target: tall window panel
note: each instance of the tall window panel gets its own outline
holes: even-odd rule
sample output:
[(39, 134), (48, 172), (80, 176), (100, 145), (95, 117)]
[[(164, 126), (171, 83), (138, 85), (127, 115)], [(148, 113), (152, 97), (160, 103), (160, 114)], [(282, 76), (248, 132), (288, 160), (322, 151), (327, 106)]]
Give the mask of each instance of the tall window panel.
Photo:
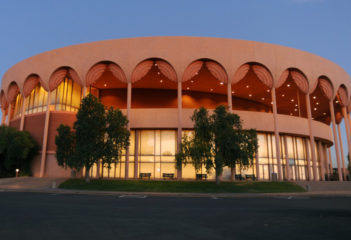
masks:
[(58, 111), (62, 111), (77, 112), (80, 105), (80, 103), (82, 95), (82, 87), (71, 79), (67, 78), (65, 78), (60, 84), (51, 94), (51, 105), (55, 107), (53, 108)]
[(26, 99), (25, 110), (25, 114), (29, 114), (46, 111), (47, 92), (46, 91), (39, 83), (32, 91), (28, 97)]
[(18, 94), (15, 101), (15, 106), (13, 118), (14, 116), (14, 118), (19, 117), (21, 116), (21, 112), (23, 103), (23, 98), (21, 94)]

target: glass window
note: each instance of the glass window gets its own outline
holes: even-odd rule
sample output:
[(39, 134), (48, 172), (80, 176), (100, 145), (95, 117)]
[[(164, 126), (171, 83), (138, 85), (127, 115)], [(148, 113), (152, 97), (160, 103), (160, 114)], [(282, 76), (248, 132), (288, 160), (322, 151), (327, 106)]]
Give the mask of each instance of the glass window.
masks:
[(81, 86), (76, 83), (72, 80), (68, 78), (65, 78), (59, 85), (56, 89), (52, 91), (51, 101), (51, 105), (54, 106), (54, 110), (64, 111), (77, 112), (80, 105), (80, 101), (82, 96), (82, 90)]
[(25, 110), (25, 114), (29, 114), (38, 112), (42, 112), (46, 110), (47, 98), (47, 92), (39, 83), (32, 91), (28, 97), (26, 99)]

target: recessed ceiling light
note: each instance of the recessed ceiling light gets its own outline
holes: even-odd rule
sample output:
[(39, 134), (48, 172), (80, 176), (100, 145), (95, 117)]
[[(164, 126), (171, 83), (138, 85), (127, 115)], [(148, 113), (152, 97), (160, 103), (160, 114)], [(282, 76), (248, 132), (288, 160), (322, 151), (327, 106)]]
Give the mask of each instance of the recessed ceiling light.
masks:
[(232, 95), (233, 94), (236, 92), (232, 91)]
[(313, 99), (316, 99), (316, 96), (313, 96)]
[(194, 83), (194, 81), (192, 80), (189, 82)]
[(220, 82), (220, 85), (223, 85), (224, 83), (225, 82)]
[(263, 98), (262, 96), (261, 100), (265, 100), (264, 96)]
[(325, 111), (323, 114), (324, 115), (326, 115)]
[(334, 102), (339, 103), (339, 101), (337, 100)]
[(187, 87), (186, 89), (189, 90), (191, 88)]
[(108, 85), (105, 83), (104, 86), (105, 87)]
[(299, 104), (295, 104), (295, 107), (299, 106), (297, 105)]
[(294, 102), (294, 99), (291, 99), (291, 102)]
[(158, 75), (160, 75), (160, 72), (157, 72)]
[(249, 85), (246, 85), (246, 88), (249, 88)]
[(252, 94), (249, 94), (249, 97), (252, 97)]
[(157, 63), (155, 63), (154, 66), (157, 66)]
[(290, 87), (290, 84), (287, 84), (287, 87)]
[(161, 78), (160, 83), (163, 83), (163, 80)]
[(319, 102), (316, 102), (316, 105), (319, 105)]
[(267, 92), (270, 92), (270, 89), (268, 89)]
[(284, 94), (280, 95), (283, 97), (286, 95)]
[(314, 111), (318, 110), (316, 109), (318, 108), (314, 108)]
[(295, 108), (294, 111), (298, 111), (299, 110)]
[(210, 90), (211, 91), (213, 91), (212, 87)]

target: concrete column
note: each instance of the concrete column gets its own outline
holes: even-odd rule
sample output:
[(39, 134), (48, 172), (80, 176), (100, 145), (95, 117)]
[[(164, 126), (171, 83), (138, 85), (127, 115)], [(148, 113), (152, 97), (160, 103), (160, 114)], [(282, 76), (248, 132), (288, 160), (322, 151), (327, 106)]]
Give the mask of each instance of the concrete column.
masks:
[(325, 168), (324, 164), (325, 160), (324, 162), (323, 150), (321, 141), (319, 141), (318, 144), (319, 160), (320, 172), (321, 176), (321, 180), (324, 181), (325, 181), (325, 171), (324, 166)]
[(340, 145), (340, 152), (341, 154), (342, 166), (343, 180), (346, 180), (346, 174), (347, 176), (345, 165), (345, 160), (343, 146), (341, 133), (340, 128), (340, 124), (337, 124), (338, 134), (339, 141)]
[(231, 83), (228, 78), (227, 89), (227, 99), (229, 112), (232, 112), (232, 92)]
[(342, 175), (343, 175), (341, 171), (340, 156), (338, 141), (337, 136), (336, 128), (335, 115), (333, 103), (333, 100), (330, 100), (329, 103), (330, 111), (332, 122), (332, 127), (334, 139), (335, 149), (335, 151), (337, 162), (338, 171), (339, 181), (343, 181)]
[[(130, 132), (130, 115), (131, 107), (132, 89), (132, 83), (130, 82), (128, 82), (127, 89), (127, 117), (128, 121), (127, 128)], [(126, 150), (125, 168), (125, 179), (128, 179), (129, 177), (129, 146)]]
[(138, 177), (138, 164), (139, 150), (139, 146), (140, 132), (141, 131), (137, 130), (135, 132), (135, 143), (134, 160), (134, 179), (137, 179)]
[(330, 171), (328, 161), (327, 146), (324, 144), (322, 144), (323, 152), (324, 163), (322, 164), (324, 164), (325, 174), (327, 174), (329, 177)]
[[(255, 158), (256, 162), (256, 179), (259, 180), (260, 180), (260, 176), (259, 165), (259, 158), (258, 149), (256, 152), (256, 157), (255, 155), (256, 159)], [(235, 173), (233, 174), (235, 175)], [(235, 176), (234, 177), (235, 180)]]
[[(311, 153), (313, 168), (313, 180), (315, 181), (319, 180), (317, 178), (317, 171), (316, 160), (315, 143), (314, 136), (312, 128), (312, 115), (311, 111), (310, 98), (308, 94), (306, 94), (306, 99), (307, 113), (308, 119), (309, 133), (310, 141)], [(311, 178), (310, 180), (312, 180)]]
[(312, 181), (313, 177), (312, 178), (311, 166), (310, 151), (310, 147), (308, 143), (308, 140), (306, 139), (304, 139), (306, 152), (307, 166), (308, 170), (307, 168), (307, 179), (310, 181)]
[(290, 169), (289, 161), (288, 152), (287, 137), (287, 136), (282, 137), (284, 138), (284, 142), (285, 156), (286, 166), (287, 180), (289, 181), (291, 180)]
[[(348, 153), (350, 153), (351, 149), (351, 145), (350, 132), (349, 120), (347, 112), (346, 107), (342, 107), (342, 111), (344, 119), (345, 129), (346, 127), (347, 141), (348, 149)], [(351, 162), (351, 154), (349, 154), (348, 155), (348, 160), (350, 164)], [(346, 172), (345, 176), (347, 176), (347, 171), (345, 168), (345, 174)]]
[(87, 88), (85, 85), (83, 88), (82, 97), (84, 98), (87, 94)]
[(329, 163), (329, 170), (332, 175), (333, 173), (333, 169), (332, 160), (331, 151), (329, 147), (328, 149)]
[(20, 131), (23, 131), (24, 127), (25, 113), (25, 106), (28, 99), (28, 98), (23, 97), (23, 101), (22, 105), (21, 114), (20, 129)]
[[(177, 136), (177, 152), (179, 152), (182, 139), (182, 82), (180, 81), (178, 81), (177, 92), (178, 117)], [(177, 179), (181, 179), (182, 177), (182, 169), (178, 169), (177, 172)]]
[(280, 145), (279, 133), (278, 126), (277, 113), (277, 109), (276, 94), (275, 89), (274, 87), (271, 91), (272, 98), (273, 104), (273, 108), (274, 126), (275, 139), (276, 147), (276, 156), (278, 167), (278, 180), (282, 181), (283, 179), (281, 168)]
[(43, 135), (42, 152), (41, 157), (40, 172), (40, 176), (41, 178), (44, 177), (45, 173), (46, 160), (47, 142), (49, 125), (50, 111), (50, 97), (51, 93), (49, 90), (47, 97), (47, 101), (45, 119), (44, 130)]
[(6, 110), (2, 110), (2, 118), (1, 125), (5, 125), (6, 123), (7, 109)]
[(12, 104), (9, 104), (8, 108), (7, 121), (7, 126), (10, 126), (11, 116), (13, 111), (12, 106)]

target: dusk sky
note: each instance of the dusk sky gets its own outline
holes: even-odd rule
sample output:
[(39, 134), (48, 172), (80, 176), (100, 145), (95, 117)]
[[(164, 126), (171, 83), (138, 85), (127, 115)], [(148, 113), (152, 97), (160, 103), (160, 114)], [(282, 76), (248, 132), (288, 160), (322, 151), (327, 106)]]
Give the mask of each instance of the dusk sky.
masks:
[[(287, 46), (307, 51), (329, 59), (342, 67), (351, 75), (351, 0), (216, 0), (176, 0), (172, 1), (160, 0), (137, 1), (133, 0), (124, 1), (94, 0), (33, 0), (29, 1), (7, 0), (0, 0), (0, 74), (1, 78), (8, 68), (24, 59), (42, 52), (74, 44), (110, 39), (146, 36), (200, 36), (230, 38), (259, 41)], [(343, 131), (344, 152), (347, 152), (345, 131)]]

